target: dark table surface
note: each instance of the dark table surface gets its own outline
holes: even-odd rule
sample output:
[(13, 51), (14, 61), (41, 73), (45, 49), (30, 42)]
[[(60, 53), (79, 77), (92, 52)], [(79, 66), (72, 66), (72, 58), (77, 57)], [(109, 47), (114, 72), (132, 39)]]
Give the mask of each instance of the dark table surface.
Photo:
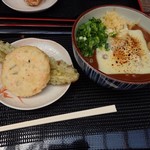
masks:
[(0, 150), (71, 150), (88, 150), (111, 149), (135, 149), (150, 148), (150, 85), (141, 89), (130, 91), (118, 91), (98, 86), (85, 75), (80, 68), (75, 60), (72, 50), (71, 39), (71, 32), (72, 26), (77, 17), (84, 11), (94, 6), (112, 4), (127, 6), (148, 13), (148, 1), (141, 0), (142, 2), (135, 0), (88, 0), (59, 0), (56, 4), (47, 10), (40, 12), (30, 14), (18, 12), (9, 8), (2, 2), (0, 2), (0, 40), (11, 42), (22, 38), (33, 37), (53, 40), (61, 44), (69, 53), (75, 68), (77, 68), (80, 74), (79, 81), (71, 85), (66, 94), (53, 104), (40, 109), (29, 111), (23, 111), (12, 109), (0, 103), (0, 126), (29, 120), (71, 112), (80, 110), (113, 104), (115, 104), (117, 108), (117, 113), (97, 116), (86, 118), (78, 119), (56, 123), (37, 126), (3, 132), (0, 133)]

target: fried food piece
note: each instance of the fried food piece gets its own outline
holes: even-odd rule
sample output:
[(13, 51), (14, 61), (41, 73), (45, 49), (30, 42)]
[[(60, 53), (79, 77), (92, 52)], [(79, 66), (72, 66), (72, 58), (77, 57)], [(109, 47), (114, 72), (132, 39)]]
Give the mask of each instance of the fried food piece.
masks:
[(7, 42), (1, 41), (0, 39), (0, 63), (1, 63), (5, 60), (5, 56), (9, 53), (15, 49), (15, 47), (14, 47), (10, 44)]
[(25, 0), (26, 3), (30, 6), (38, 6), (41, 2), (43, 0)]
[(24, 46), (17, 48), (6, 56), (2, 66), (2, 77), (1, 75), (2, 83), (3, 87), (7, 89), (12, 93), (17, 96), (24, 97), (29, 97), (34, 95), (42, 91), (47, 85), (50, 79), (50, 64), (49, 57), (43, 52), (38, 48), (33, 46)]
[(0, 52), (0, 63), (2, 63), (5, 59), (6, 54), (1, 51)]
[(69, 84), (78, 80), (79, 76), (79, 74), (75, 68), (71, 65), (69, 65), (65, 62), (63, 60), (57, 61), (53, 58), (51, 56), (50, 60), (51, 70), (50, 76), (51, 76), (49, 83), (49, 84), (56, 85), (60, 85)]
[[(51, 71), (50, 76), (51, 74), (51, 80), (50, 78), (49, 84), (56, 85), (58, 85), (71, 84), (69, 83), (74, 82), (78, 80), (79, 76), (79, 74), (75, 68), (71, 65), (69, 65), (65, 62), (63, 60), (57, 61), (53, 58), (51, 56), (50, 61), (51, 67)], [(7, 54), (14, 50), (16, 48), (7, 42), (0, 41), (0, 63), (2, 63), (5, 59), (6, 54)]]
[(11, 43), (5, 42), (0, 40), (0, 51), (4, 53), (5, 54), (7, 54), (11, 52), (16, 48), (10, 44)]

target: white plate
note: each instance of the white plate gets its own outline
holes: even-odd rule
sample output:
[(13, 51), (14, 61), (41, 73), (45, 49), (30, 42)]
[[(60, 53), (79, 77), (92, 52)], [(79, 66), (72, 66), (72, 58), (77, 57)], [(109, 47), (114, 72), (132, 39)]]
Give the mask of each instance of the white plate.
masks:
[[(15, 109), (24, 110), (28, 110), (37, 109), (48, 105), (51, 104), (57, 100), (64, 95), (70, 86), (70, 84), (59, 86), (48, 85), (42, 92), (34, 96), (27, 98), (21, 98), (21, 99), (12, 94), (8, 91), (3, 91), (2, 86), (0, 83), (0, 102), (7, 106)], [(40, 39), (34, 38), (25, 38), (27, 39), (22, 39), (12, 43), (12, 45), (16, 46), (16, 47), (20, 46), (29, 45), (35, 46), (39, 48), (45, 52), (48, 56), (53, 57), (57, 60), (59, 60), (61, 59), (71, 65), (72, 63), (71, 59), (66, 49), (59, 44), (53, 41), (49, 40)]]
[(23, 0), (2, 0), (4, 4), (11, 8), (12, 9), (17, 11), (26, 12), (35, 12), (44, 10), (49, 8), (54, 5), (57, 1), (58, 0), (44, 0), (37, 6), (31, 6), (27, 5), (27, 3)]

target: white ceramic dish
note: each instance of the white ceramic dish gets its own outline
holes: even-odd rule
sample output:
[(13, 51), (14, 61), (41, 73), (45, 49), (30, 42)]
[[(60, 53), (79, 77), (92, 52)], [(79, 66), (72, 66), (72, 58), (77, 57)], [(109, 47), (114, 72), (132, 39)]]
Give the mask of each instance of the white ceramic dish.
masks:
[(4, 4), (8, 6), (10, 8), (17, 11), (24, 12), (36, 12), (40, 11), (45, 10), (53, 6), (57, 1), (58, 0), (44, 0), (39, 4), (41, 5), (36, 6), (32, 7), (34, 6), (28, 6), (26, 2), (23, 0), (2, 0)]
[[(68, 89), (70, 86), (70, 84), (59, 86), (48, 85), (42, 92), (32, 97), (28, 98), (19, 98), (9, 92), (10, 91), (4, 90), (3, 91), (2, 86), (0, 83), (0, 102), (9, 107), (20, 110), (31, 110), (41, 108), (45, 106), (49, 105), (56, 101), (65, 94)], [(63, 60), (69, 64), (72, 64), (71, 58), (65, 48), (63, 47), (59, 44), (53, 41), (49, 40), (40, 39), (34, 38), (25, 38), (27, 39), (22, 39), (12, 43), (12, 45), (16, 46), (16, 47), (25, 45), (29, 45), (36, 46), (45, 52), (48, 56), (53, 57), (57, 60), (63, 59), (61, 60)], [(1, 67), (0, 69), (1, 71)]]

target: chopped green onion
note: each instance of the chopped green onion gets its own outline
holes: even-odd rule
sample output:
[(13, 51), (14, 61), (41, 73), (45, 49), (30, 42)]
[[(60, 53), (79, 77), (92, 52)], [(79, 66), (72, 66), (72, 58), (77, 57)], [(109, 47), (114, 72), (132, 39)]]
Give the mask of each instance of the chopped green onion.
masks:
[(97, 19), (93, 17), (93, 18), (88, 21), (85, 23), (79, 26), (77, 30), (76, 35), (77, 44), (81, 51), (81, 52), (85, 57), (89, 57), (93, 55), (95, 50), (98, 48), (104, 47), (107, 50), (109, 50), (107, 41), (108, 37), (108, 34), (106, 32), (106, 27), (102, 22), (100, 19)]

